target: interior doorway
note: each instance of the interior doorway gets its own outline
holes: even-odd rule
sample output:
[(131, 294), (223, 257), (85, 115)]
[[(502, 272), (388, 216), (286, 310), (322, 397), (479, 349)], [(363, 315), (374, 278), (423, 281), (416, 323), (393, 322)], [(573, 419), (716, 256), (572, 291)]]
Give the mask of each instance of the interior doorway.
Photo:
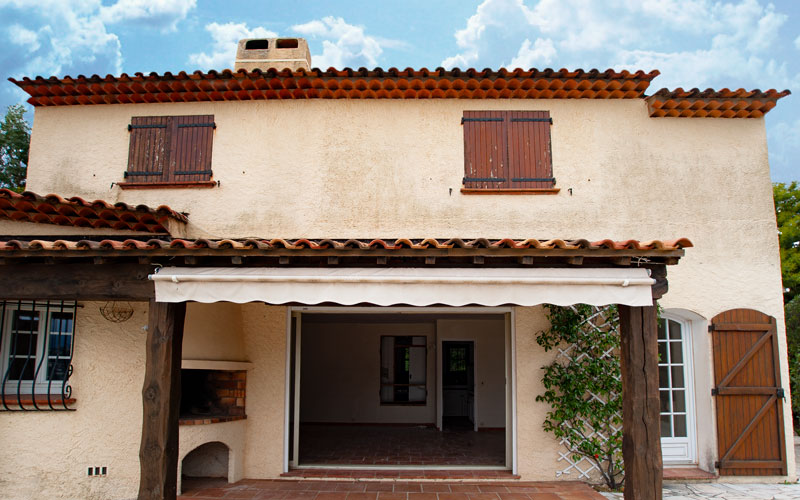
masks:
[(472, 468), (509, 469), (512, 465), (512, 390), (505, 382), (512, 379), (509, 313), (482, 310), (478, 313), (458, 309), (406, 308), (402, 311), (380, 308), (309, 308), (294, 312), (289, 334), (292, 345), (286, 349), (290, 368), (287, 448), (288, 462), (292, 467), (399, 468)]
[(443, 341), (441, 365), (442, 369), (442, 428), (453, 429), (464, 429), (471, 428), (475, 431), (479, 430), (475, 416), (474, 353), (474, 341)]

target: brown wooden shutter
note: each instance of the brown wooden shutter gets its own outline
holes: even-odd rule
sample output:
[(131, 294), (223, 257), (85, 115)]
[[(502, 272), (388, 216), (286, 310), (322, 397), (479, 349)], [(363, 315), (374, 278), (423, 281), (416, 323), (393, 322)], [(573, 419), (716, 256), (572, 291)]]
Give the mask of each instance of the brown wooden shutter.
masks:
[(552, 188), (555, 182), (552, 171), (550, 133), (551, 119), (548, 111), (513, 111), (509, 113), (508, 128), (508, 149), (510, 180), (510, 188)]
[(125, 175), (127, 183), (180, 183), (210, 180), (212, 175), (211, 166), (211, 156), (215, 124), (213, 115), (190, 115), (188, 116), (167, 116), (133, 117), (129, 126), (130, 134), (130, 143), (128, 169)]
[(192, 115), (190, 116), (178, 116), (172, 117), (173, 133), (173, 142), (168, 181), (173, 182), (188, 182), (209, 180), (212, 174), (211, 167), (211, 159), (213, 136), (215, 125), (213, 115)]
[(166, 179), (166, 173), (169, 165), (170, 139), (170, 117), (133, 117), (129, 126), (130, 134), (130, 142), (128, 168), (125, 176), (127, 182), (160, 182)]
[(712, 391), (716, 401), (719, 460), (717, 464), (720, 475), (737, 475), (754, 476), (787, 474), (786, 453), (784, 435), (783, 392), (781, 383), (775, 319), (757, 311), (746, 309), (736, 309), (721, 313), (712, 319), (711, 326), (714, 365), (715, 387)]
[(465, 172), (463, 182), (465, 188), (490, 189), (509, 188), (509, 181), (507, 167), (507, 113), (496, 111), (465, 111), (462, 120), (464, 132), (465, 162)]

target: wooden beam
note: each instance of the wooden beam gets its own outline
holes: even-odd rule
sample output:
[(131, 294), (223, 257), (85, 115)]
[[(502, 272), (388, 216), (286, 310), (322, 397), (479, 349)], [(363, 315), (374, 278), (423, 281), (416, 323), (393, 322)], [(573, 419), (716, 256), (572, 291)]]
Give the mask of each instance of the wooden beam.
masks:
[(624, 500), (660, 500), (662, 496), (662, 475), (663, 469), (660, 438), (660, 422), (658, 362), (657, 321), (655, 305), (642, 307), (619, 305), (621, 344), (620, 355), (623, 390), (623, 441), (622, 448), (625, 472)]
[(660, 265), (657, 264), (653, 265), (649, 265), (647, 269), (650, 269), (650, 277), (657, 281), (652, 287), (652, 295), (654, 300), (660, 299), (663, 295), (667, 293), (668, 289), (667, 270), (666, 265)]
[(0, 282), (5, 283), (0, 289), (0, 300), (27, 299), (58, 300), (148, 300), (154, 297), (154, 284), (146, 278), (153, 270), (153, 266), (136, 264), (95, 265), (91, 264), (68, 264), (62, 263), (56, 266), (45, 264), (10, 265), (0, 267)]
[(143, 405), (142, 435), (140, 449), (140, 482), (138, 500), (175, 500), (177, 491), (178, 435), (183, 330), (186, 307), (186, 303), (160, 303), (150, 300), (149, 317), (146, 344), (146, 356), (145, 377), (142, 391)]

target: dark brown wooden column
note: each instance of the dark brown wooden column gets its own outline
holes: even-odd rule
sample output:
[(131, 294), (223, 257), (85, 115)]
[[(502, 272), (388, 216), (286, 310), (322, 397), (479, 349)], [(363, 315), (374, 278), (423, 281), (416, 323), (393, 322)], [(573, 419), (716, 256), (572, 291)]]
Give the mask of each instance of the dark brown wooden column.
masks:
[(666, 269), (663, 265), (652, 269), (652, 275), (657, 281), (653, 288), (653, 305), (643, 307), (619, 306), (621, 345), (620, 357), (623, 388), (623, 456), (625, 471), (624, 500), (660, 500), (662, 496), (662, 477), (663, 469), (660, 436), (660, 408), (658, 362), (657, 317), (655, 301), (667, 291)]
[(140, 452), (140, 482), (138, 500), (172, 500), (176, 499), (178, 450), (178, 429), (180, 398), (180, 383), (183, 329), (186, 307), (185, 303), (160, 303), (150, 300), (147, 339), (145, 377), (142, 394), (143, 400), (143, 419)]

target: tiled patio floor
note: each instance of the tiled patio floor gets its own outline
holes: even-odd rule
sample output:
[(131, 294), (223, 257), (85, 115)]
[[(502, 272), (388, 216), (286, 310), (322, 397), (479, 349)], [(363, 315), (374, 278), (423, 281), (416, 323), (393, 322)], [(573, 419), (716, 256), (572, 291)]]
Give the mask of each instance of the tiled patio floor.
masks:
[(505, 430), (493, 430), (474, 432), (470, 430), (445, 430), (441, 432), (432, 427), (351, 426), (315, 425), (301, 425), (300, 444), (300, 464), (357, 465), (472, 465), (503, 466), (505, 461)]
[(588, 485), (578, 482), (565, 482), (456, 483), (434, 482), (378, 481), (306, 481), (284, 480), (243, 480), (231, 485), (210, 481), (184, 493), (178, 499), (204, 499), (209, 500), (238, 499), (277, 500), (606, 500)]

